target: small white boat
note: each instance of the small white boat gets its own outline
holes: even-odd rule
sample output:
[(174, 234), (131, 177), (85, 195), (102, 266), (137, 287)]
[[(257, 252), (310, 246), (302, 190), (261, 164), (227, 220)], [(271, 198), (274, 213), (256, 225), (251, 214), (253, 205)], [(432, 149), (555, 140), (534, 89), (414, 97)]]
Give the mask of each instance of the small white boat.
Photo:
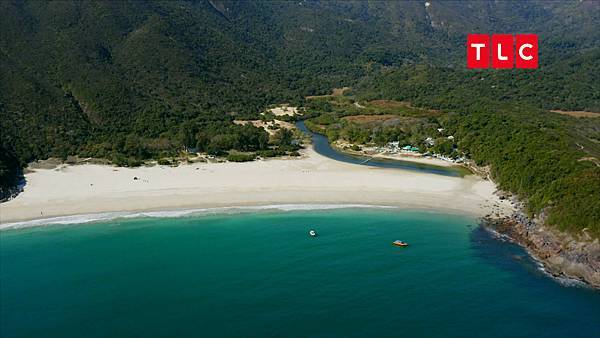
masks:
[(309, 235), (312, 237), (316, 237), (317, 235), (316, 231), (311, 229), (309, 232)]
[(408, 245), (408, 243), (398, 240), (397, 240), (392, 243), (392, 244), (396, 246), (403, 247), (407, 247)]

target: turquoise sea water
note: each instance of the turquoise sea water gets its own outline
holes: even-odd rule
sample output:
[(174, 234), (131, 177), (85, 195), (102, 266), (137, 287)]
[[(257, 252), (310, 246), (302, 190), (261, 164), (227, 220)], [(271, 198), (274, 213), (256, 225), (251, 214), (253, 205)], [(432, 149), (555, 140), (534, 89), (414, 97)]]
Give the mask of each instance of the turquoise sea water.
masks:
[[(5, 337), (213, 337), (399, 337), (597, 337), (600, 332), (600, 292), (581, 287), (567, 287), (543, 274), (519, 247), (494, 239), (477, 227), (474, 219), (462, 216), (380, 209), (337, 209), (322, 211), (260, 212), (175, 218), (123, 219), (84, 225), (56, 225), (0, 232), (0, 336)], [(407, 249), (390, 245), (396, 238), (411, 243)], [(314, 227), (321, 236), (311, 239), (306, 233)]]

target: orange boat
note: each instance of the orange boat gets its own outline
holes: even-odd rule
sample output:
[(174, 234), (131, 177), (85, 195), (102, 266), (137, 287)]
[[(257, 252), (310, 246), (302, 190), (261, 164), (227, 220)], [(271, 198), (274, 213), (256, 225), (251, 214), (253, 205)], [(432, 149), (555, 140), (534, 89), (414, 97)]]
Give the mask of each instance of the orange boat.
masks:
[(397, 240), (393, 242), (393, 245), (403, 247), (407, 247), (408, 245), (408, 243), (398, 240)]

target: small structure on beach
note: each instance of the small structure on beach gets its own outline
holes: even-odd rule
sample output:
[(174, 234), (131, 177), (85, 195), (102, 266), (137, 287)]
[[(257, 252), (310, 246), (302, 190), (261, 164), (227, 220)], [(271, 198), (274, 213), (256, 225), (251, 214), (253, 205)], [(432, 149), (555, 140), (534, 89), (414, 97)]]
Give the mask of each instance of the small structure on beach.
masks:
[(419, 148), (417, 147), (415, 147), (411, 145), (407, 145), (403, 147), (402, 150), (412, 152), (418, 152), (419, 150)]
[(392, 153), (396, 153), (400, 150), (399, 141), (395, 141), (393, 142), (388, 142), (387, 144), (387, 148), (386, 150)]

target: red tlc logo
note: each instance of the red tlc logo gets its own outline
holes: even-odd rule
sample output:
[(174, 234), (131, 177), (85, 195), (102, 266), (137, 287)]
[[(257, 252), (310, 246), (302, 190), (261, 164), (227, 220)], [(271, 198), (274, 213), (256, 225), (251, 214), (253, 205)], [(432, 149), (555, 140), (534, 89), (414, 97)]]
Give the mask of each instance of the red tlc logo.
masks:
[(497, 69), (504, 69), (513, 68), (516, 63), (516, 68), (531, 69), (538, 68), (538, 38), (536, 34), (518, 34), (515, 36), (508, 34), (495, 34), (491, 36), (491, 42), (488, 34), (469, 34), (467, 38), (467, 67), (471, 69), (478, 68), (490, 68), (490, 54), (492, 60), (491, 67)]

